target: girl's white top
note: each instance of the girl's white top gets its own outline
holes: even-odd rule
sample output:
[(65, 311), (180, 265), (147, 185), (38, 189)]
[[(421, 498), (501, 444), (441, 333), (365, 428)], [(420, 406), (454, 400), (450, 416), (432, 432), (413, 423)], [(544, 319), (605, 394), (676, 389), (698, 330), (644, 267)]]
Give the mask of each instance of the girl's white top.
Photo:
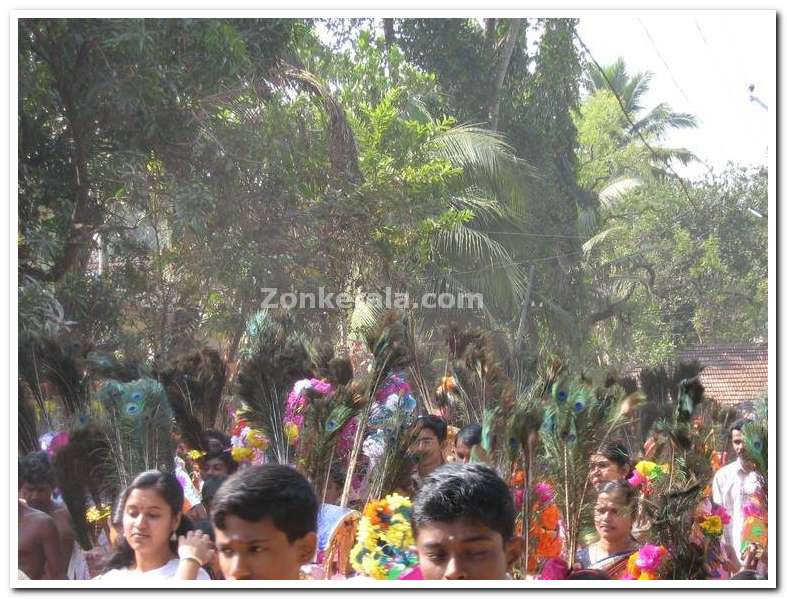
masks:
[[(143, 572), (136, 569), (132, 570), (125, 568), (113, 569), (94, 578), (107, 581), (128, 581), (136, 579), (152, 579), (167, 580), (174, 579), (180, 560), (175, 557), (163, 566), (159, 568)], [(199, 568), (197, 575), (196, 580), (210, 580), (209, 576), (203, 568)]]

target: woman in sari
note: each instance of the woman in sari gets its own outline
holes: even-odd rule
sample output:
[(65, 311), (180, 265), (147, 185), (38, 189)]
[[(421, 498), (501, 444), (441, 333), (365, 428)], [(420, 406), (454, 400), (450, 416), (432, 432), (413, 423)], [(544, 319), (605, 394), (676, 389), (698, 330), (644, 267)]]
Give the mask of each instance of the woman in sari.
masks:
[(635, 516), (637, 504), (636, 490), (624, 481), (610, 481), (602, 486), (597, 499), (594, 512), (594, 521), (599, 540), (577, 551), (576, 561), (582, 568), (602, 570), (612, 579), (621, 579), (626, 573), (628, 557), (638, 550), (638, 545), (632, 534), (632, 526)]

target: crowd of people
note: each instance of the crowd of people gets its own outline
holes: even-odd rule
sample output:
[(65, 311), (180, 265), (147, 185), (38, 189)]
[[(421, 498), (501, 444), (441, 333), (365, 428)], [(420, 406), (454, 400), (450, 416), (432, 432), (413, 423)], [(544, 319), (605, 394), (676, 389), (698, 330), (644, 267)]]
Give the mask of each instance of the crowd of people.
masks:
[[(118, 498), (103, 542), (87, 556), (76, 543), (68, 512), (57, 497), (51, 463), (46, 451), (25, 455), (19, 462), (19, 577), (35, 579), (98, 579), (127, 584), (140, 577), (159, 579), (293, 580), (306, 577), (317, 556), (320, 508), (338, 501), (342, 476), (333, 481), (322, 503), (311, 483), (295, 468), (284, 463), (240, 466), (231, 457), (230, 440), (215, 430), (206, 436), (208, 451), (200, 460), (201, 475), (200, 502), (185, 511), (183, 486), (174, 474), (155, 470), (140, 473)], [(474, 423), (459, 430), (448, 445), (446, 423), (436, 415), (420, 417), (414, 447), (421, 459), (411, 472), (411, 480), (399, 490), (413, 494), (411, 524), (417, 565), (407, 574), (428, 580), (507, 579), (522, 557), (524, 537), (515, 530), (517, 511), (511, 488), (490, 466), (472, 461), (473, 448), (481, 443), (481, 427)], [(625, 447), (620, 442), (606, 442), (589, 460), (590, 483), (596, 494), (594, 520), (597, 540), (580, 547), (570, 570), (564, 558), (547, 565), (548, 571), (564, 569), (560, 578), (598, 580), (625, 578), (630, 557), (642, 546), (637, 539), (638, 490), (630, 481), (633, 465)], [(730, 428), (730, 437), (737, 459), (717, 470), (712, 483), (712, 499), (731, 516), (724, 528), (725, 567), (730, 578), (759, 579), (768, 575), (762, 547), (755, 543), (738, 553), (745, 517), (743, 502), (748, 474), (756, 472), (741, 441), (741, 420)]]
[[(444, 372), (437, 387), (418, 369), (407, 324), (396, 314), (386, 316), (368, 336), (365, 355), (336, 356), (331, 348), (311, 352), (280, 323), (263, 314), (251, 320), (233, 382), (218, 351), (203, 349), (147, 371), (90, 351), (64, 350), (55, 342), (34, 341), (26, 354), (45, 366), (20, 383), (19, 579), (96, 579), (124, 585), (135, 580), (368, 580), (549, 580), (766, 579), (768, 571), (767, 400), (756, 411), (720, 410), (704, 397), (696, 369), (658, 370), (641, 378), (642, 387), (604, 372), (599, 380), (552, 360), (529, 385), (517, 384), (497, 359), (488, 334), (478, 330), (451, 329)], [(41, 413), (58, 402), (30, 399), (62, 398), (59, 415)], [(59, 430), (35, 431), (43, 423), (59, 422)]]

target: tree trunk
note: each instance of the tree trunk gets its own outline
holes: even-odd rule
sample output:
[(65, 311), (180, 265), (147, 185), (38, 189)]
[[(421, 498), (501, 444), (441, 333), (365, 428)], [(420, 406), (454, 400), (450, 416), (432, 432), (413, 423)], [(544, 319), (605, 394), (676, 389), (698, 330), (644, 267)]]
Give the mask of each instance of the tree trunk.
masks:
[(502, 54), (498, 66), (496, 79), (491, 98), (489, 114), (490, 128), (495, 132), (498, 127), (500, 103), (500, 96), (502, 88), (510, 63), (522, 25), (522, 19), (511, 19), (509, 25)]

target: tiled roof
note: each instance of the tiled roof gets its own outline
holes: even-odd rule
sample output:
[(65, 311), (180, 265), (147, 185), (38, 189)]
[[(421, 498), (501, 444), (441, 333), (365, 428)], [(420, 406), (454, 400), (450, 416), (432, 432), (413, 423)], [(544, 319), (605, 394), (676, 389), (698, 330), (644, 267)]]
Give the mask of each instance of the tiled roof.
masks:
[(735, 404), (754, 399), (767, 390), (768, 380), (768, 343), (759, 343), (748, 345), (701, 345), (688, 347), (678, 352), (678, 360), (685, 362), (696, 360), (705, 367), (701, 374), (700, 379), (705, 388), (705, 394), (721, 402)]

